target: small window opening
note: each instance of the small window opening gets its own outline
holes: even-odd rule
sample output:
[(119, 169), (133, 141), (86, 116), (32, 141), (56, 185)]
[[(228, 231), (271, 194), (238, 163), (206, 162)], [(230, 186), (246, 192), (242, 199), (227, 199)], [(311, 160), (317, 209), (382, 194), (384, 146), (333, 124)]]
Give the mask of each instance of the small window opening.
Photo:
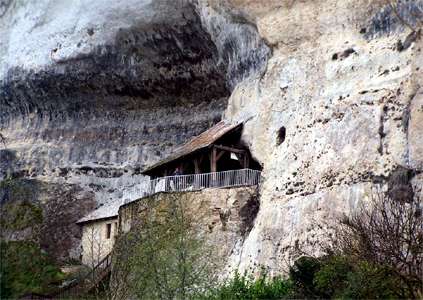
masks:
[(112, 224), (110, 223), (108, 224), (106, 224), (106, 238), (109, 239), (110, 239), (111, 235), (111, 226)]
[(114, 232), (114, 236), (117, 236), (118, 230), (118, 223), (117, 222), (113, 223), (115, 224), (114, 227), (115, 231)]
[(286, 136), (286, 128), (282, 126), (278, 131), (277, 136), (277, 146), (281, 145), (285, 140)]

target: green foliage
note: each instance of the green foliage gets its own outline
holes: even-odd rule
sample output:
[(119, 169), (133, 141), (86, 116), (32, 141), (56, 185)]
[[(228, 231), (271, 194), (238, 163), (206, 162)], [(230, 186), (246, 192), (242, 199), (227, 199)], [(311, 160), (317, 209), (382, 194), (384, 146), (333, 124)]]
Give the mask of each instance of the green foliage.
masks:
[(353, 271), (351, 263), (345, 256), (329, 256), (331, 257), (322, 258), (322, 263), (319, 264), (320, 268), (314, 272), (314, 277), (312, 278), (312, 282), (315, 290), (315, 294), (322, 296), (324, 298), (328, 298), (333, 297), (337, 298), (340, 291), (344, 291), (348, 286), (348, 274)]
[(0, 224), (3, 229), (18, 230), (22, 230), (28, 227), (33, 227), (36, 225), (41, 224), (43, 219), (43, 215), (42, 208), (34, 204), (27, 201), (18, 201), (16, 202), (10, 202), (6, 204), (2, 207), (2, 217), (0, 220)]
[(351, 272), (348, 273), (347, 283), (344, 289), (339, 290), (343, 292), (339, 295), (340, 298), (349, 299), (411, 299), (413, 296), (408, 293), (408, 289), (402, 279), (397, 275), (395, 271), (386, 266), (379, 266), (370, 264), (366, 262), (359, 262), (355, 269)]
[(19, 179), (8, 177), (0, 182), (0, 192), (7, 192), (9, 197), (8, 197), (10, 201), (31, 201), (34, 199), (38, 189), (37, 184), (34, 184), (34, 180)]
[(296, 261), (290, 272), (290, 278), (294, 284), (293, 293), (296, 298), (346, 299), (387, 299), (412, 298), (408, 292), (408, 288), (402, 278), (392, 269), (388, 267), (369, 263), (365, 261), (357, 261), (350, 257), (345, 255), (332, 255), (320, 258), (302, 257)]
[(120, 239), (114, 248), (114, 256), (115, 262), (114, 267), (116, 278), (113, 283), (118, 285), (120, 297), (124, 294), (136, 295), (140, 299), (184, 299), (191, 298), (201, 290), (207, 289), (215, 280), (212, 272), (215, 268), (212, 252), (210, 248), (206, 243), (199, 232), (201, 228), (198, 223), (202, 219), (201, 212), (185, 207), (186, 199), (181, 195), (168, 195), (165, 202), (144, 200), (143, 214), (138, 218), (139, 224), (134, 224), (130, 232)]
[(310, 297), (318, 294), (316, 287), (314, 283), (314, 279), (316, 274), (321, 268), (321, 263), (319, 259), (311, 257), (305, 257), (305, 256), (298, 259), (290, 269), (289, 274), (294, 286), (295, 290), (297, 296), (303, 298)]
[(64, 279), (64, 275), (60, 270), (49, 258), (35, 243), (22, 241), (7, 242), (1, 241), (0, 248), (1, 252), (0, 261), (1, 261), (0, 272), (1, 290), (0, 299), (11, 298), (15, 298), (27, 293), (38, 293), (42, 294), (47, 292), (53, 288)]
[(299, 258), (290, 269), (289, 278), (285, 280), (279, 277), (269, 278), (264, 273), (257, 279), (236, 273), (232, 279), (198, 297), (200, 299), (219, 299), (224, 300), (247, 299), (360, 299), (409, 299), (413, 296), (407, 292), (408, 290), (404, 281), (399, 277), (395, 271), (386, 266), (375, 265), (364, 261), (355, 261), (344, 255), (332, 255), (320, 258), (304, 257)]
[(269, 278), (265, 272), (262, 272), (259, 278), (255, 279), (253, 277), (244, 275), (242, 276), (236, 271), (234, 278), (218, 286), (199, 298), (204, 299), (223, 299), (227, 300), (244, 299), (281, 299), (289, 297), (292, 287), (291, 282), (280, 277)]

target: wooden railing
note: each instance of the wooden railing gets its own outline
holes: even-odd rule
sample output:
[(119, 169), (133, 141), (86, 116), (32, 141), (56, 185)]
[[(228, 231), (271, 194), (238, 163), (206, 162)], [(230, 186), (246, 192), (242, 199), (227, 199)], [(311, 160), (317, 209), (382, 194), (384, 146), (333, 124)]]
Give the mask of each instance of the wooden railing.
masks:
[(244, 186), (255, 185), (259, 185), (261, 178), (261, 172), (257, 170), (247, 169), (242, 169), (238, 170), (234, 170), (218, 172), (198, 174), (184, 175), (170, 176), (157, 178), (132, 187), (124, 191), (123, 202), (127, 203), (143, 197), (152, 195), (159, 192), (195, 191), (207, 188), (218, 188)]
[(50, 294), (45, 296), (45, 298), (56, 299), (76, 299), (88, 294), (104, 280), (106, 276), (110, 274), (111, 270), (111, 254), (108, 254), (88, 273), (84, 276), (69, 285), (54, 292)]

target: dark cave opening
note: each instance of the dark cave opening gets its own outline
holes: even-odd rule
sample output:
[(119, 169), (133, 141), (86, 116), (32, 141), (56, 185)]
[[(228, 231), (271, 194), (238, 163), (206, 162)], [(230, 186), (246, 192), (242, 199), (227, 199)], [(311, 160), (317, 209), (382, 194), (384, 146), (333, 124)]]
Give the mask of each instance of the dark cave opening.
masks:
[(276, 142), (277, 146), (281, 145), (285, 140), (286, 136), (286, 129), (283, 125), (277, 132), (277, 137)]

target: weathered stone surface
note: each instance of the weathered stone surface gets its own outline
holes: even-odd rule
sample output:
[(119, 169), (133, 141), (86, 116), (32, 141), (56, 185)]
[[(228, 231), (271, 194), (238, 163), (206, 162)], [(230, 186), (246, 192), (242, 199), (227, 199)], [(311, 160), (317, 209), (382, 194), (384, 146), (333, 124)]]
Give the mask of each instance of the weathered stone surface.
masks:
[[(11, 170), (21, 176), (32, 177), (59, 184), (73, 184), (95, 194), (97, 200), (103, 202), (120, 197), (122, 189), (144, 179), (138, 174), (141, 168), (163, 156), (177, 144), (202, 131), (220, 119), (222, 114), (229, 120), (247, 120), (242, 138), (264, 167), (260, 199), (260, 209), (251, 231), (229, 254), (227, 267), (243, 270), (265, 265), (275, 272), (280, 271), (292, 257), (292, 249), (296, 244), (317, 253), (316, 241), (328, 234), (323, 224), (327, 220), (352, 210), (359, 201), (367, 199), (381, 183), (385, 191), (391, 191), (390, 182), (398, 170), (405, 170), (407, 182), (412, 182), (414, 198), (421, 192), (421, 129), (422, 41), (408, 26), (417, 26), (423, 7), (421, 0), (400, 1), (397, 12), (408, 24), (402, 23), (383, 0), (256, 1), (252, 0), (146, 1), (46, 1), (7, 1), (0, 8), (0, 47), (0, 131), (7, 139), (7, 149), (0, 148), (0, 174)], [(283, 126), (286, 138), (278, 137)]]
[(2, 231), (0, 237), (7, 240), (29, 240), (37, 243), (52, 257), (60, 261), (65, 261), (70, 258), (79, 259), (80, 253), (81, 231), (76, 221), (96, 207), (96, 201), (93, 193), (85, 191), (79, 186), (68, 184), (53, 184), (31, 179), (17, 179), (3, 181), (0, 187), (0, 215)]
[[(383, 1), (291, 1), (278, 5), (272, 2), (268, 11), (250, 1), (232, 1), (237, 5), (246, 5), (246, 10), (256, 21), (260, 34), (274, 49), (264, 76), (242, 82), (231, 95), (226, 113), (227, 118), (236, 120), (252, 117), (245, 127), (244, 141), (251, 146), (252, 154), (264, 164), (263, 175), (265, 179), (261, 193), (261, 208), (252, 231), (242, 247), (242, 257), (234, 256), (234, 267), (241, 270), (260, 265), (268, 266), (270, 270), (278, 272), (291, 262), (296, 244), (313, 253), (320, 253), (315, 244), (329, 233), (322, 224), (342, 213), (349, 213), (358, 201), (363, 201), (387, 182), (400, 166), (419, 171), (420, 153), (418, 95), (414, 97), (420, 84), (421, 40), (416, 40), (400, 51), (396, 44), (405, 42), (410, 34), (409, 28), (400, 22)], [(410, 1), (399, 5), (399, 13), (415, 25), (410, 11), (422, 2)], [(286, 139), (278, 146), (278, 133), (281, 127), (285, 127)]]
[(416, 94), (411, 101), (410, 105), (408, 129), (408, 138), (409, 160), (410, 166), (421, 171), (423, 168), (423, 94), (421, 89)]
[(167, 154), (177, 145), (208, 128), (221, 119), (230, 91), (237, 83), (264, 68), (269, 52), (253, 25), (233, 16), (230, 10), (218, 11), (201, 1), (134, 0), (118, 2), (110, 0), (90, 1), (6, 1), (0, 7), (0, 132), (6, 139), (6, 145), (0, 144), (0, 179), (9, 173), (17, 177), (33, 178), (60, 186), (75, 185), (93, 194), (99, 203), (120, 199), (123, 190), (145, 179), (140, 174), (140, 170)]
[(223, 268), (230, 265), (227, 261), (234, 255), (241, 255), (240, 246), (250, 233), (259, 209), (258, 192), (255, 187), (240, 187), (238, 188), (214, 189), (207, 189), (200, 191), (192, 192), (170, 193), (161, 193), (121, 206), (119, 213), (119, 227), (124, 232), (130, 231), (132, 226), (136, 226), (138, 220), (141, 220), (143, 213), (151, 201), (158, 207), (157, 211), (169, 209), (171, 202), (175, 201), (175, 197), (180, 197), (184, 211), (187, 215), (192, 214), (195, 223), (203, 233), (207, 242), (212, 247), (214, 259), (216, 259), (216, 263)]

